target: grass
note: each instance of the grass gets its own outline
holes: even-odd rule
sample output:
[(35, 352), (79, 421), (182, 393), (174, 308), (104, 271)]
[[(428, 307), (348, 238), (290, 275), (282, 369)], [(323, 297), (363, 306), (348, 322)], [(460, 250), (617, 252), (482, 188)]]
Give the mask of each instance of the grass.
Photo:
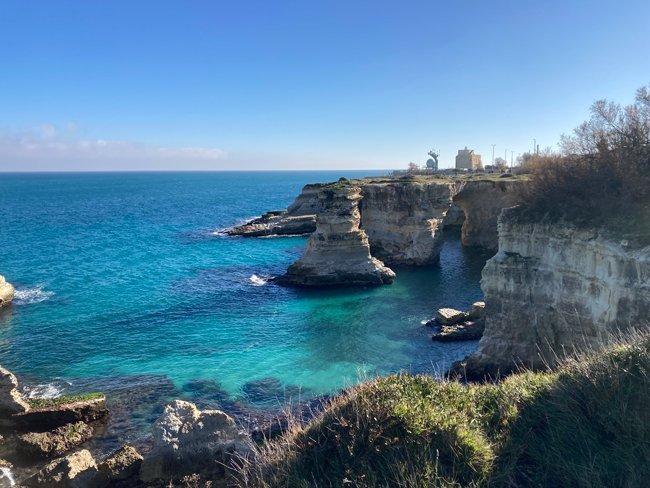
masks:
[(38, 398), (28, 399), (27, 401), (31, 409), (49, 408), (81, 401), (85, 401), (105, 398), (105, 395), (101, 393), (89, 393), (86, 394), (62, 396), (54, 398)]
[(650, 472), (650, 334), (619, 343), (602, 353), (593, 353), (572, 359), (552, 373), (520, 372), (498, 383), (464, 385), (455, 381), (438, 381), (432, 377), (403, 374), (380, 378), (351, 389), (335, 399), (323, 413), (307, 425), (295, 425), (283, 436), (262, 446), (255, 461), (243, 462), (239, 474), (240, 485), (260, 487), (390, 487), (394, 486), (415, 487), (518, 487), (531, 486), (620, 487), (644, 486)]

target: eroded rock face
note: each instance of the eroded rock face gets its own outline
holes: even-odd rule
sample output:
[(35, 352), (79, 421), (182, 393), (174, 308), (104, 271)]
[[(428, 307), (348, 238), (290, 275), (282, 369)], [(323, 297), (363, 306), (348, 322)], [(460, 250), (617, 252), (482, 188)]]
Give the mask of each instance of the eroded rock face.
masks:
[(361, 227), (367, 235), (372, 255), (389, 265), (397, 264), (410, 265), (424, 265), (438, 262), (443, 240), (443, 221), (451, 205), (454, 188), (453, 183), (442, 181), (421, 182), (417, 181), (390, 181), (384, 182), (365, 183), (361, 185), (363, 198), (360, 203), (361, 217)]
[(561, 224), (526, 222), (517, 208), (504, 211), (499, 221), (499, 251), (484, 267), (481, 284), (486, 302), (486, 328), (478, 350), (465, 361), (454, 366), (458, 370), (466, 369), (470, 378), (512, 371), (518, 364), (536, 368), (556, 364), (557, 358), (576, 349), (603, 346), (610, 334), (646, 324), (650, 315), (650, 248), (630, 250), (620, 243), (606, 239), (594, 231), (583, 230)]
[(318, 202), (318, 193), (323, 184), (309, 184), (304, 186), (302, 191), (291, 205), (285, 210), (271, 211), (258, 218), (252, 220), (241, 225), (226, 229), (226, 233), (232, 236), (257, 237), (279, 235), (297, 235), (310, 234), (316, 230), (316, 217)]
[(109, 484), (121, 481), (123, 485), (127, 480), (135, 480), (139, 473), (143, 458), (133, 446), (123, 446), (103, 460), (98, 466), (99, 475), (97, 484)]
[(13, 286), (5, 280), (4, 276), (0, 275), (0, 307), (8, 305), (13, 299), (15, 291)]
[(102, 395), (101, 397), (90, 399), (74, 401), (53, 406), (37, 408), (33, 408), (28, 412), (17, 415), (12, 419), (16, 428), (24, 430), (35, 431), (45, 431), (54, 429), (68, 424), (72, 424), (78, 422), (93, 422), (102, 419), (107, 416), (109, 412), (106, 405), (106, 398)]
[(233, 419), (222, 411), (216, 410), (199, 411), (193, 403), (177, 400), (165, 406), (164, 414), (155, 422), (153, 436), (153, 449), (146, 455), (140, 470), (140, 478), (146, 482), (158, 480), (177, 480), (185, 475), (197, 473), (215, 480), (223, 480), (227, 475), (226, 468), (234, 456), (247, 456), (251, 451), (250, 438), (237, 427)]
[(479, 247), (496, 250), (498, 245), (497, 221), (502, 209), (514, 206), (519, 203), (518, 190), (519, 185), (525, 184), (525, 180), (503, 179), (505, 180), (471, 180), (463, 182), (458, 192), (453, 199), (454, 203), (463, 210), (465, 219), (462, 224), (461, 240), (464, 246)]
[(81, 450), (67, 456), (53, 461), (40, 471), (22, 483), (26, 486), (31, 487), (64, 488), (86, 488), (95, 486), (97, 474), (97, 467), (94, 459), (88, 450)]
[(319, 204), (316, 231), (310, 236), (304, 255), (289, 268), (286, 274), (277, 280), (279, 284), (298, 286), (377, 285), (392, 283), (396, 274), (377, 259), (371, 257), (367, 234), (359, 228), (360, 222), (359, 202), (361, 198), (361, 190), (359, 186), (351, 183), (336, 183), (322, 188), (319, 194)]
[(23, 456), (30, 459), (42, 459), (56, 457), (60, 456), (90, 439), (93, 434), (92, 428), (84, 422), (78, 422), (62, 426), (51, 432), (33, 432), (16, 436), (16, 449)]
[(26, 401), (25, 401), (17, 390), (18, 382), (15, 375), (0, 366), (0, 418), (4, 418), (15, 414), (27, 412), (30, 409)]

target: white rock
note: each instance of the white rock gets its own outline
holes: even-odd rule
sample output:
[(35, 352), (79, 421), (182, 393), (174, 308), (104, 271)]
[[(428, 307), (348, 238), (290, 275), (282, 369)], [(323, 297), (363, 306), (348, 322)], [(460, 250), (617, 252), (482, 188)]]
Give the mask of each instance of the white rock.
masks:
[(436, 318), (439, 323), (443, 325), (452, 325), (461, 322), (467, 318), (467, 313), (455, 309), (449, 308), (442, 308), (437, 310)]
[(7, 305), (13, 300), (15, 290), (13, 286), (5, 280), (4, 276), (0, 275), (0, 307)]
[(140, 472), (140, 478), (146, 482), (157, 480), (174, 480), (188, 474), (199, 473), (213, 479), (221, 479), (226, 476), (226, 466), (234, 456), (248, 456), (252, 451), (252, 445), (249, 436), (238, 428), (232, 418), (222, 411), (216, 410), (200, 411), (193, 403), (177, 400), (166, 406), (163, 413), (154, 426), (152, 450), (145, 457)]
[(96, 464), (90, 452), (84, 449), (64, 457), (51, 462), (40, 471), (22, 483), (29, 487), (68, 488), (87, 488), (94, 487), (98, 472)]

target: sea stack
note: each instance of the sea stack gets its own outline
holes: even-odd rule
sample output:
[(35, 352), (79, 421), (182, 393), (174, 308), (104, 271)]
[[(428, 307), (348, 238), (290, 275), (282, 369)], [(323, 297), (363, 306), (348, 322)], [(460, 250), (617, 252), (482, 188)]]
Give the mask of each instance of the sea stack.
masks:
[(13, 300), (14, 294), (14, 287), (9, 283), (5, 280), (4, 276), (0, 275), (0, 307), (7, 305)]
[(310, 236), (305, 252), (301, 258), (289, 267), (286, 274), (277, 280), (280, 284), (296, 286), (359, 286), (391, 284), (395, 277), (395, 273), (380, 261), (371, 256), (367, 234), (360, 227), (359, 201), (361, 200), (361, 188), (344, 178), (337, 182), (326, 186), (321, 189), (318, 196), (318, 212), (315, 232)]

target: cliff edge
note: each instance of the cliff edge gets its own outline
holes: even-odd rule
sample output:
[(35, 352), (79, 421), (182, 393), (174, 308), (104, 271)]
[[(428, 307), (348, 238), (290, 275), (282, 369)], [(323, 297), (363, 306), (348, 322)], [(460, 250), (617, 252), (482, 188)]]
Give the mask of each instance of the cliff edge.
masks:
[(478, 350), (464, 361), (455, 364), (452, 368), (472, 378), (511, 372), (520, 365), (537, 369), (554, 365), (564, 356), (585, 348), (602, 347), (611, 335), (647, 324), (650, 313), (650, 247), (632, 249), (623, 242), (604, 237), (599, 231), (581, 229), (566, 223), (532, 222), (524, 217), (519, 208), (503, 210), (498, 225), (500, 251), (485, 265), (481, 281), (486, 303), (486, 328)]

